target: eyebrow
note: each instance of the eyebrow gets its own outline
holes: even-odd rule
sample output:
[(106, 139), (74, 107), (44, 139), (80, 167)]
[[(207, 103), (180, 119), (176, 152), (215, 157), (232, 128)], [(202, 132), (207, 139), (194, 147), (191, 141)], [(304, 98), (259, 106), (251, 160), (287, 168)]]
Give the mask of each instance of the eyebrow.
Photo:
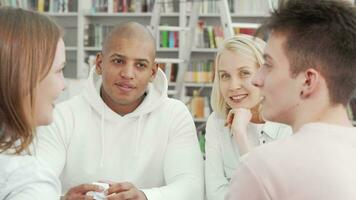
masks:
[[(135, 58), (133, 59), (137, 62), (143, 62), (150, 63), (148, 59), (142, 58)], [(127, 59), (127, 57), (126, 56), (115, 53), (110, 56), (111, 57), (117, 57)]]
[[(250, 66), (242, 66), (240, 67), (239, 67), (235, 70), (239, 70), (249, 68), (253, 68)], [(218, 73), (223, 72), (227, 72), (224, 70), (218, 70)]]
[(269, 60), (273, 61), (273, 59), (269, 54), (265, 53), (263, 55), (264, 60)]

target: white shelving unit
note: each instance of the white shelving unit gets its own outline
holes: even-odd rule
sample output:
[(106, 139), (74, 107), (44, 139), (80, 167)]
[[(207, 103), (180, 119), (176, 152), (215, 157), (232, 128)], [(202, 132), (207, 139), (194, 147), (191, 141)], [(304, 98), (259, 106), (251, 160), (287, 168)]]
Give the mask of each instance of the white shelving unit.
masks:
[[(113, 26), (122, 22), (129, 21), (134, 21), (145, 25), (149, 25), (152, 14), (151, 12), (141, 13), (114, 13), (104, 12), (92, 13), (90, 1), (83, 1), (77, 0), (77, 12), (51, 13), (44, 13), (52, 17), (64, 28), (65, 32), (64, 38), (66, 46), (66, 50), (67, 64), (64, 71), (66, 77), (76, 79), (83, 79), (87, 78), (90, 67), (86, 62), (87, 55), (94, 55), (101, 50), (101, 46), (84, 46), (85, 29), (88, 24), (94, 24), (109, 25)], [(232, 13), (231, 16), (233, 22), (245, 23), (261, 23), (267, 16), (267, 12), (263, 13), (250, 12), (249, 14), (243, 13)], [(193, 62), (197, 60), (213, 60), (217, 52), (217, 49), (203, 48), (193, 48), (191, 60)], [(187, 21), (187, 18), (183, 19), (178, 12), (171, 12), (169, 13), (163, 13), (161, 19), (161, 24), (167, 24), (173, 26), (178, 26)], [(198, 15), (200, 20), (204, 20), (207, 25), (217, 25), (221, 24), (220, 15), (219, 13), (206, 13)], [(190, 92), (197, 89), (204, 90), (207, 95), (211, 89), (212, 85), (211, 83), (190, 83), (188, 82), (184, 84), (185, 91)], [(177, 58), (179, 53), (178, 48), (165, 48), (157, 47), (157, 57), (166, 58)], [(202, 123), (206, 121), (205, 117), (194, 120), (198, 123)], [(176, 83), (169, 83), (169, 87), (175, 87)], [(189, 19), (190, 14), (186, 17)]]

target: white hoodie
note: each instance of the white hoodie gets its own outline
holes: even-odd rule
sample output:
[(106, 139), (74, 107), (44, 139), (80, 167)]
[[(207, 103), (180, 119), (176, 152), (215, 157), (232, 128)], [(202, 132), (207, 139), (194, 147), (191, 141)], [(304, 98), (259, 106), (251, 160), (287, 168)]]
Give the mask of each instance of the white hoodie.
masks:
[(62, 181), (63, 193), (75, 186), (100, 180), (108, 180), (116, 182), (131, 182), (143, 191), (149, 200), (199, 200), (203, 198), (203, 173), (202, 158), (197, 139), (196, 132), (193, 120), (187, 108), (182, 102), (167, 97), (167, 81), (163, 72), (159, 69), (155, 79), (148, 87), (146, 97), (139, 107), (131, 113), (121, 116), (113, 111), (104, 103), (99, 94), (102, 79), (92, 70), (85, 89), (80, 95), (58, 105), (55, 110), (53, 125), (39, 128), (36, 156), (41, 160), (47, 162)]

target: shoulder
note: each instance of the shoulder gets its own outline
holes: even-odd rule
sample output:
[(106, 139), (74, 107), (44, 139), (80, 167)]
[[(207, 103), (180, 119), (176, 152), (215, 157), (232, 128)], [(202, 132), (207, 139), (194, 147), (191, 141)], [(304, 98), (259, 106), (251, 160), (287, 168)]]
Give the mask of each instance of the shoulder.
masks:
[[(36, 188), (33, 186), (42, 186), (47, 185), (43, 188), (46, 193), (48, 188), (52, 188), (48, 191), (52, 191), (53, 194), (60, 194), (60, 185), (59, 181), (50, 170), (46, 168), (42, 165), (32, 156), (24, 155), (26, 156), (16, 155), (0, 155), (0, 187), (5, 189), (0, 192), (0, 198), (2, 194), (7, 195), (15, 191), (24, 191), (31, 187)], [(39, 187), (38, 189), (40, 192), (41, 190)]]
[(175, 99), (171, 98), (165, 98), (158, 107), (157, 106), (156, 112), (161, 112), (166, 113), (167, 116), (186, 115), (190, 113), (186, 105), (180, 100)]
[(212, 112), (208, 118), (207, 121), (207, 126), (206, 124), (207, 129), (223, 129), (225, 128), (225, 124), (226, 120), (220, 116), (215, 112)]

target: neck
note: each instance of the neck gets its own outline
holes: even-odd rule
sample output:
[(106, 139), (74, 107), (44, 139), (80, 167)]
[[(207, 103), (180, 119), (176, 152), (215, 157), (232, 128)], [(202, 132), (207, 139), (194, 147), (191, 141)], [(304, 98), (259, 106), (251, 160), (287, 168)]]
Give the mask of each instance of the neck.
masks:
[(347, 112), (345, 106), (341, 105), (342, 104), (338, 104), (336, 105), (323, 108), (322, 108), (318, 110), (310, 108), (308, 110), (311, 112), (306, 112), (306, 111), (297, 117), (294, 123), (292, 123), (293, 132), (295, 132), (299, 130), (301, 126), (302, 126), (307, 123), (317, 122), (330, 124), (348, 127), (352, 127), (352, 124), (348, 117)]
[(121, 103), (113, 101), (113, 99), (101, 89), (101, 91), (100, 93), (103, 100), (108, 107), (121, 116), (123, 116), (132, 112), (141, 104), (144, 99), (145, 95), (143, 95), (138, 99), (133, 102), (129, 103)]

